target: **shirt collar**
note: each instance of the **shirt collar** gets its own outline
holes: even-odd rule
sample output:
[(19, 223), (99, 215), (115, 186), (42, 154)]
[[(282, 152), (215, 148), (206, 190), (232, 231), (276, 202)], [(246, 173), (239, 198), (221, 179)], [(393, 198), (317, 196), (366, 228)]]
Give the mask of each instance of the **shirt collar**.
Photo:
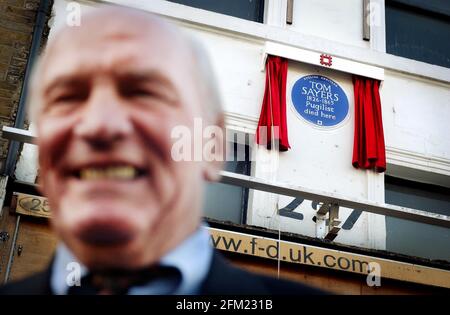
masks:
[[(211, 264), (213, 254), (213, 250), (209, 243), (210, 237), (205, 225), (203, 225), (194, 233), (174, 249), (161, 258), (160, 265), (176, 267), (180, 272), (182, 277), (181, 282), (175, 293), (182, 295), (197, 294), (203, 281), (206, 277)], [(78, 262), (71, 252), (64, 244), (60, 244), (57, 248), (52, 266), (50, 283), (53, 294), (62, 295), (67, 294), (69, 285), (73, 285), (75, 281), (88, 273), (87, 268)], [(129, 288), (129, 295), (158, 294), (164, 291), (164, 283), (159, 282), (154, 284), (150, 283), (142, 286)]]

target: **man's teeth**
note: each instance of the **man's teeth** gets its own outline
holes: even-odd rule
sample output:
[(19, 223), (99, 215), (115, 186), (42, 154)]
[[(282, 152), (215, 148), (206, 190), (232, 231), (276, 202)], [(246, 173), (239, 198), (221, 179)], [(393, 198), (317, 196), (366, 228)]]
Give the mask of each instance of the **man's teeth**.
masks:
[(135, 167), (129, 166), (110, 166), (112, 167), (98, 168), (85, 168), (80, 171), (80, 179), (85, 180), (113, 179), (125, 180), (134, 179), (137, 175), (137, 171)]

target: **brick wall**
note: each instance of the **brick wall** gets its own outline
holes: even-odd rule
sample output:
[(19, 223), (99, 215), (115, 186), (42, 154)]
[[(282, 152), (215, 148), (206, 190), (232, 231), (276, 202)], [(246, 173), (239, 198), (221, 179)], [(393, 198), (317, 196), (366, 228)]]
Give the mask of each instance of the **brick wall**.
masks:
[[(10, 126), (14, 125), (15, 118), (19, 102), (26, 66), (28, 60), (36, 18), (40, 0), (0, 0), (0, 126), (6, 125)], [(6, 159), (9, 144), (8, 140), (0, 138), (0, 170), (3, 170)], [(44, 31), (42, 43), (43, 44), (48, 34), (48, 26)], [(47, 11), (47, 22), (50, 15)]]

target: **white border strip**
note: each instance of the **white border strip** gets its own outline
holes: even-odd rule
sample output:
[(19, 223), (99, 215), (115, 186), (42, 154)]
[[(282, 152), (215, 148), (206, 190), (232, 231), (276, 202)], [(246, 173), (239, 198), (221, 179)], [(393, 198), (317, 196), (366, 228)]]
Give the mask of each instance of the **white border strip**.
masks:
[(283, 57), (288, 59), (306, 63), (321, 67), (337, 70), (383, 81), (384, 79), (384, 69), (339, 57), (332, 56), (332, 65), (328, 66), (322, 65), (320, 62), (321, 53), (272, 42), (268, 41), (265, 45), (263, 56), (263, 64), (265, 67), (265, 62), (268, 54)]

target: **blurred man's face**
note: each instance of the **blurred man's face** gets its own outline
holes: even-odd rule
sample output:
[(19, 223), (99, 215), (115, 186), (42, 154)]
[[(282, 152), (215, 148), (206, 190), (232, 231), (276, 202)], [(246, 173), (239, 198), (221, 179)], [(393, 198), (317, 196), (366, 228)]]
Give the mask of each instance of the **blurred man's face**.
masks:
[(171, 157), (171, 131), (174, 126), (181, 125), (191, 126), (194, 117), (202, 116), (200, 101), (193, 78), (192, 57), (183, 42), (158, 24), (127, 27), (127, 23), (117, 26), (97, 21), (60, 35), (50, 47), (44, 62), (40, 86), (44, 105), (38, 117), (40, 168), (43, 191), (48, 198), (53, 212), (53, 224), (58, 234), (80, 260), (89, 267), (137, 267), (152, 263), (197, 228), (200, 219), (202, 175), (202, 163), (174, 162)]

